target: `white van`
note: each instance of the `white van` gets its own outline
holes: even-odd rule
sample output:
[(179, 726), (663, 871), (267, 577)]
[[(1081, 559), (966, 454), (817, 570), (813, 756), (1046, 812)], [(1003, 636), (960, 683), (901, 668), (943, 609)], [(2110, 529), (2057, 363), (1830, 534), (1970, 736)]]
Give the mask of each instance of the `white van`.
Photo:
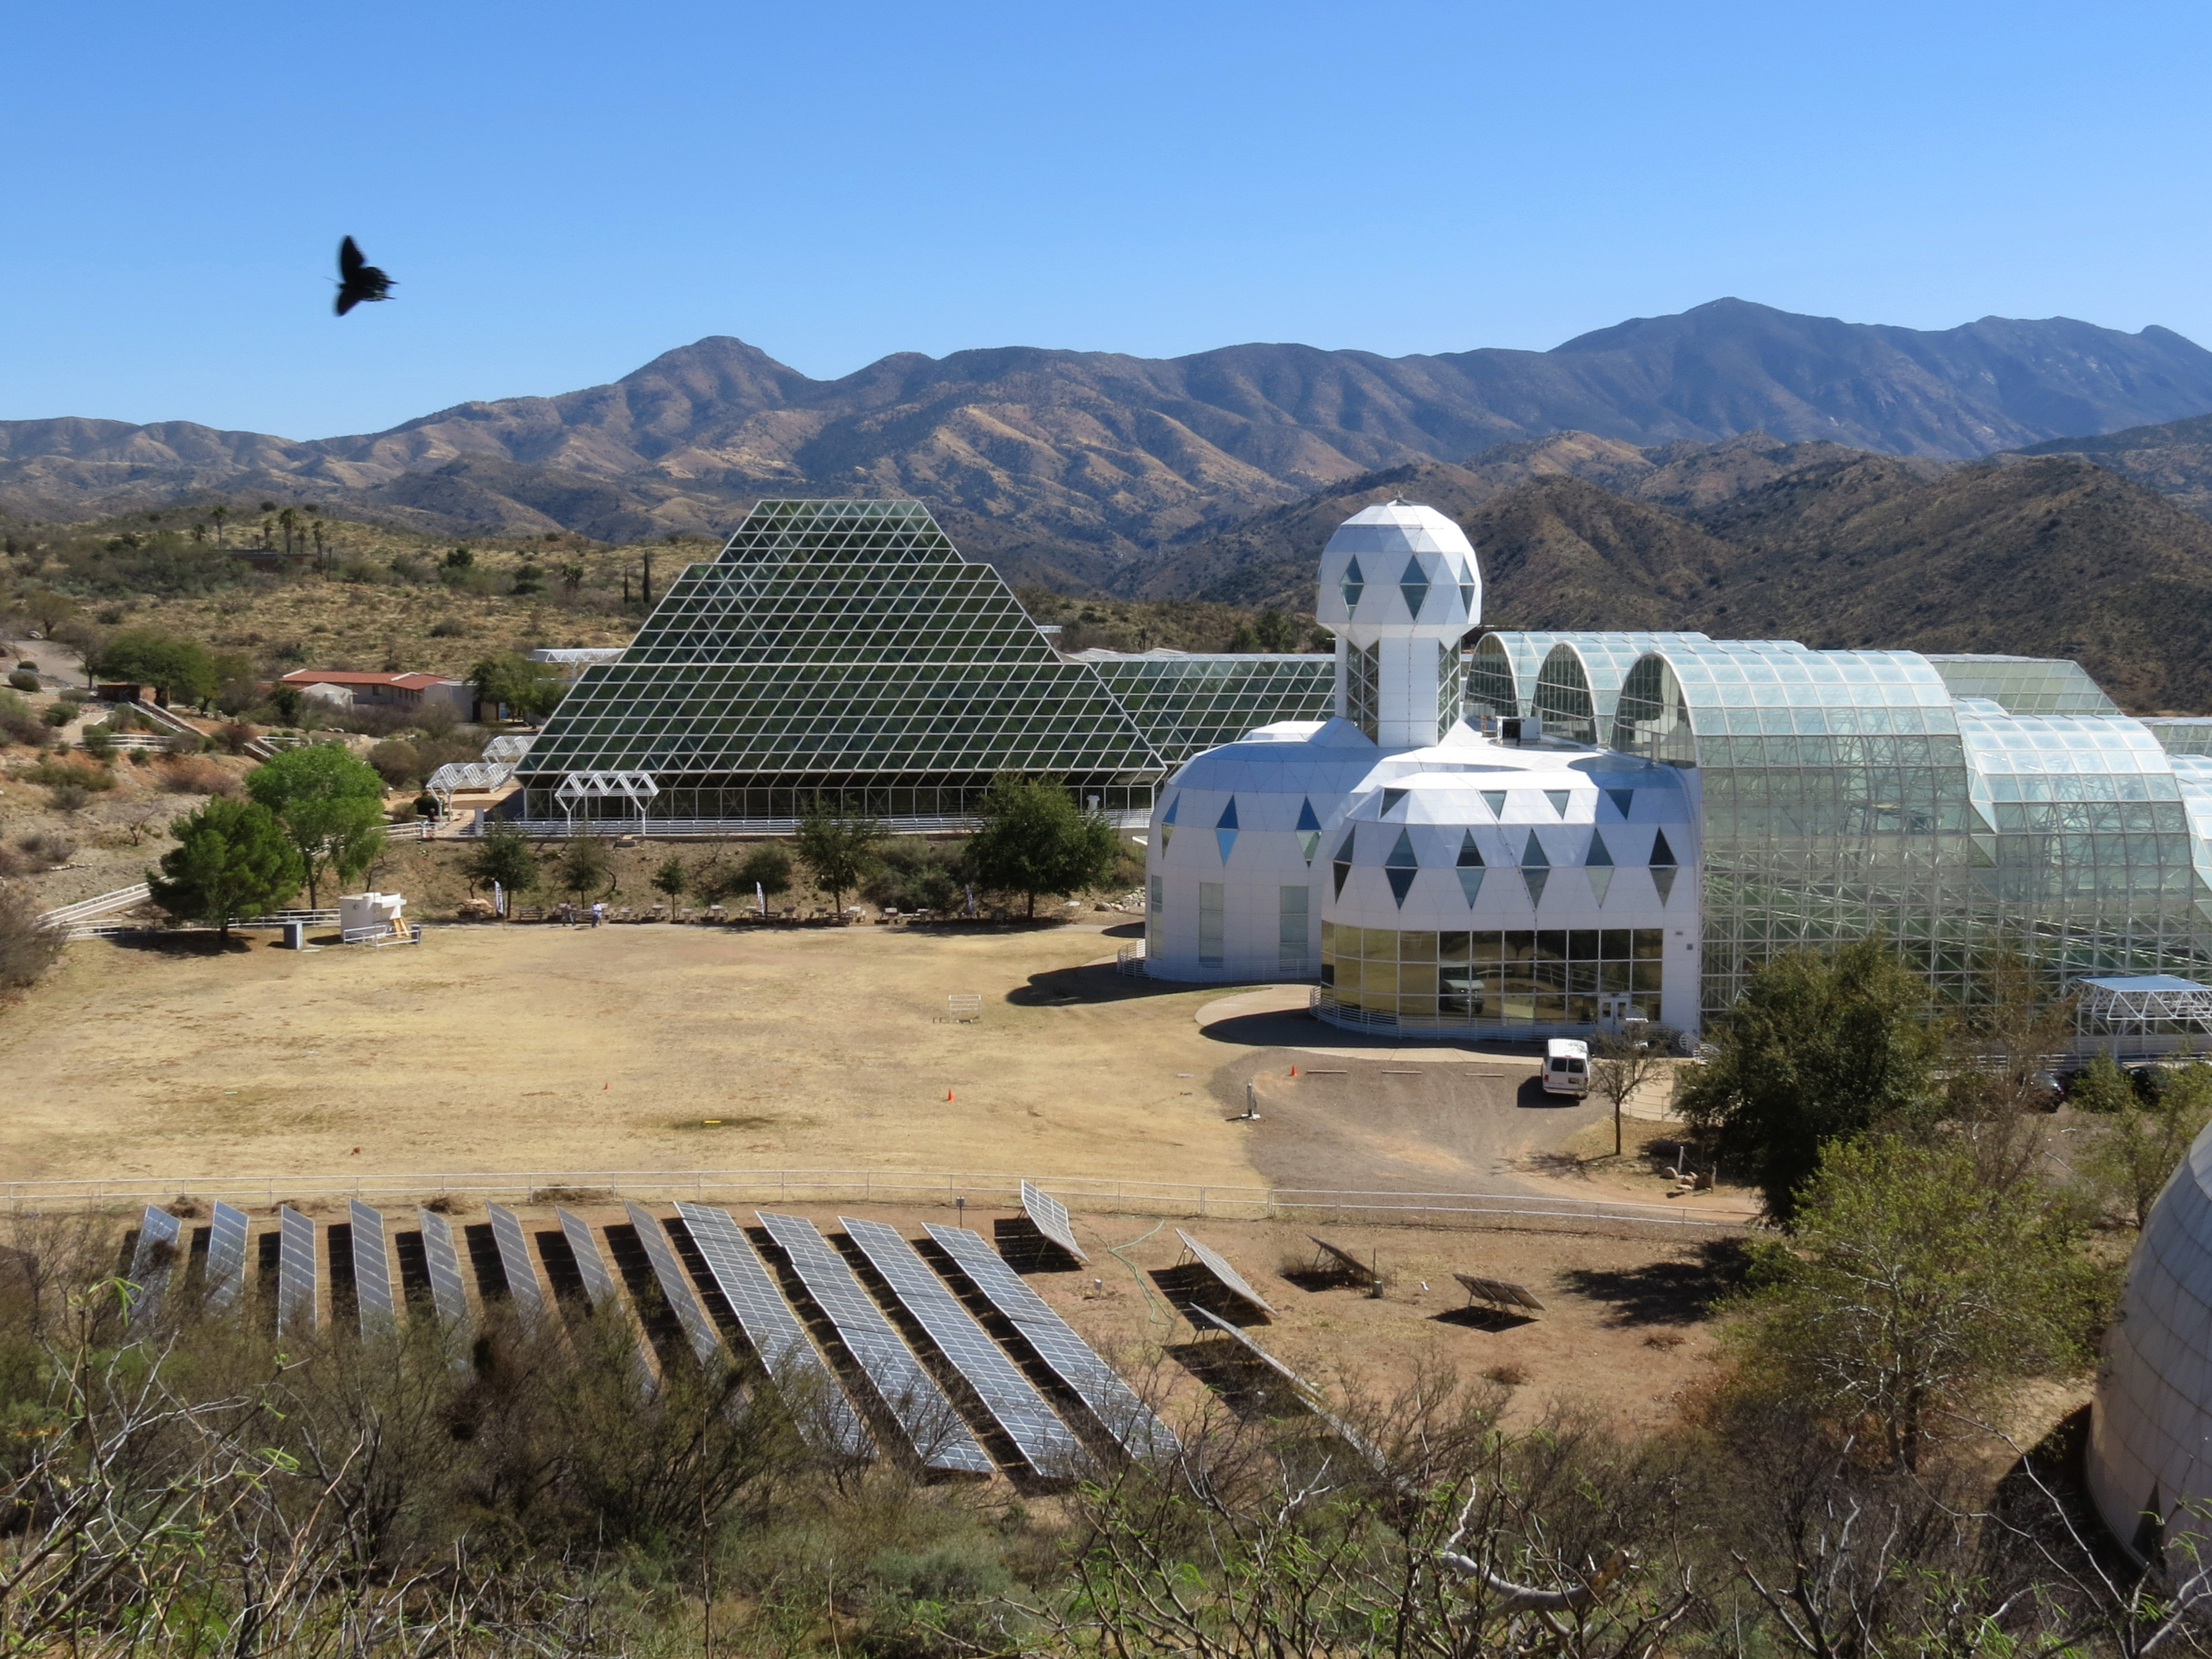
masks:
[(1546, 1092), (1581, 1097), (1588, 1095), (1589, 1085), (1588, 1042), (1583, 1040), (1553, 1038), (1547, 1042), (1546, 1056), (1540, 1076), (1541, 1086)]

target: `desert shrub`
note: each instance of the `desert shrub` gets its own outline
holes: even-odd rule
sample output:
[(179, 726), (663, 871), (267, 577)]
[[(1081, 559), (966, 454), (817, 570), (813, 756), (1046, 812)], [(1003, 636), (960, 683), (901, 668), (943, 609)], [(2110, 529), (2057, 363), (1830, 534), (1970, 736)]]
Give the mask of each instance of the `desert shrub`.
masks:
[(223, 751), (233, 756), (243, 756), (255, 734), (254, 728), (249, 724), (234, 720), (225, 725), (216, 736)]
[(907, 911), (945, 911), (963, 903), (967, 875), (964, 866), (965, 843), (931, 842), (910, 836), (890, 841), (879, 853), (880, 866), (863, 890), (868, 900), (880, 907)]
[(238, 777), (210, 757), (196, 754), (170, 758), (162, 767), (160, 780), (161, 787), (175, 793), (206, 795), (236, 796), (243, 788)]
[(453, 638), (465, 636), (471, 631), (467, 623), (459, 618), (447, 617), (436, 623), (428, 630), (429, 638)]
[(19, 669), (9, 674), (8, 684), (18, 691), (34, 692), (41, 689), (40, 676), (34, 672)]
[(64, 942), (60, 933), (40, 928), (37, 912), (28, 896), (18, 892), (0, 893), (0, 986), (20, 989), (35, 981), (58, 959)]
[(112, 756), (113, 750), (113, 732), (112, 728), (105, 723), (95, 723), (86, 727), (82, 734), (82, 744), (87, 752), (96, 757), (104, 759)]
[(65, 813), (82, 811), (92, 799), (91, 793), (80, 785), (72, 783), (55, 786), (47, 791), (47, 802), (52, 810)]
[(17, 846), (27, 857), (40, 867), (50, 868), (66, 864), (77, 849), (77, 844), (68, 837), (54, 831), (33, 831), (18, 838)]
[(48, 706), (43, 713), (43, 720), (48, 726), (58, 728), (67, 725), (76, 718), (80, 710), (79, 706), (70, 702), (58, 702)]
[(179, 757), (195, 756), (202, 753), (205, 747), (204, 740), (196, 732), (178, 732), (171, 735), (165, 741), (165, 749), (169, 755)]
[(10, 740), (34, 747), (42, 746), (46, 740), (47, 726), (23, 700), (13, 691), (0, 691), (0, 732), (4, 732)]
[(366, 757), (368, 763), (380, 775), (388, 787), (397, 789), (420, 782), (426, 775), (419, 752), (413, 744), (397, 738), (388, 738), (374, 745)]
[(89, 700), (91, 695), (86, 689), (71, 685), (64, 687), (56, 692), (55, 696), (64, 702), (79, 703)]
[(56, 759), (48, 759), (17, 771), (14, 775), (19, 780), (51, 787), (74, 787), (93, 793), (114, 788), (115, 781), (112, 775), (95, 766)]

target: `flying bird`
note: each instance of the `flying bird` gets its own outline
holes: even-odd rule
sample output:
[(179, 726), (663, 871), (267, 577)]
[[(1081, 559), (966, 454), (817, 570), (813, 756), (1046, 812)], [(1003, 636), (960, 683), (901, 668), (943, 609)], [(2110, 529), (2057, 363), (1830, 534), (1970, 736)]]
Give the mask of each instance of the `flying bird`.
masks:
[(365, 258), (350, 235), (343, 238), (337, 258), (342, 280), (335, 302), (336, 313), (343, 317), (359, 302), (386, 301), (394, 282), (380, 269), (366, 264)]

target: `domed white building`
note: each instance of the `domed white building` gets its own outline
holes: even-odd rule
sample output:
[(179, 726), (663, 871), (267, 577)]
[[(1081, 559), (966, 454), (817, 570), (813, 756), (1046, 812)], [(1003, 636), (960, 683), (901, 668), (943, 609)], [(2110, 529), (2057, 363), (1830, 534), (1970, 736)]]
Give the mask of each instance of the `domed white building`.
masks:
[(1449, 1035), (1540, 1036), (1640, 1018), (1694, 1031), (1699, 996), (1697, 773), (1607, 747), (1540, 734), (1537, 720), (1498, 721), (1498, 736), (1484, 735), (1464, 721), (1462, 642), (1480, 621), (1480, 579), (1473, 549), (1456, 524), (1430, 507), (1395, 501), (1366, 508), (1340, 526), (1322, 556), (1317, 620), (1336, 635), (1337, 690), (1334, 719), (1269, 726), (1188, 760), (1160, 790), (1147, 847), (1147, 973), (1178, 981), (1318, 977), (1317, 1013), (1334, 1023)]
[(2187, 1572), (2212, 1564), (2212, 1529), (2203, 1517), (2212, 1513), (2212, 1129), (2199, 1136), (2155, 1201), (2130, 1261), (2120, 1314), (2110, 1329), (2093, 1412), (2087, 1467), (2090, 1492), (2109, 1529), (2140, 1563), (2164, 1559)]

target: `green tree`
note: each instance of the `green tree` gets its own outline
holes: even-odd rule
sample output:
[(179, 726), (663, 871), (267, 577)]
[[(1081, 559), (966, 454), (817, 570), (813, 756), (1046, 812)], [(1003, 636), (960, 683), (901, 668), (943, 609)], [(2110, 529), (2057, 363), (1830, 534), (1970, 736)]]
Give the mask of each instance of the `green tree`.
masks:
[(271, 812), (258, 802), (217, 796), (196, 812), (175, 820), (170, 828), (179, 844), (161, 857), (159, 869), (147, 872), (153, 902), (179, 921), (215, 924), (226, 939), (232, 922), (275, 908), (296, 893), (304, 878), (300, 853)]
[(560, 866), (561, 888), (572, 893), (580, 903), (590, 892), (611, 890), (612, 869), (608, 851), (601, 838), (589, 834), (570, 837), (563, 849)]
[(1963, 1146), (1873, 1136), (1833, 1147), (1800, 1194), (1791, 1241), (1759, 1249), (1753, 1289), (1738, 1304), (1741, 1317), (1728, 1338), (1742, 1364), (1736, 1387), (1792, 1401), (1846, 1427), (1873, 1426), (1895, 1466), (1911, 1471), (1943, 1424), (1972, 1416), (2010, 1382), (2082, 1364), (2111, 1295), (2107, 1279), (2079, 1251), (2067, 1212), (2027, 1183), (1993, 1188), (1978, 1183), (1974, 1157)]
[(303, 694), (299, 687), (285, 684), (280, 680), (273, 686), (270, 695), (270, 702), (282, 723), (288, 726), (295, 726), (299, 721)]
[(995, 778), (981, 806), (981, 826), (967, 844), (967, 856), (980, 884), (989, 890), (1025, 896), (1027, 915), (1032, 919), (1037, 896), (1072, 894), (1104, 881), (1114, 869), (1120, 845), (1115, 831), (1101, 815), (1082, 811), (1058, 779)]
[(318, 744), (282, 752), (246, 775), (248, 795), (276, 817), (301, 857), (312, 907), (319, 906), (319, 886), (326, 878), (343, 885), (362, 874), (386, 842), (382, 782), (376, 772), (338, 744)]
[(512, 653), (497, 654), (480, 660), (471, 670), (469, 678), (478, 701), (491, 707), (503, 706), (515, 714), (529, 718), (543, 718), (557, 708), (568, 688), (566, 680), (554, 666)]
[(1270, 653), (1282, 653), (1291, 649), (1295, 637), (1295, 629), (1279, 610), (1271, 607), (1262, 611), (1254, 625), (1254, 633), (1260, 650)]
[(1687, 1069), (1677, 1094), (1677, 1113), (1715, 1139), (1719, 1153), (1760, 1188), (1770, 1214), (1788, 1220), (1798, 1190), (1813, 1175), (1828, 1146), (1878, 1129), (1925, 1128), (1942, 1109), (1934, 1074), (1945, 1046), (1945, 1032), (1930, 1014), (1927, 989), (1879, 936), (1826, 951), (1800, 951), (1778, 957), (1754, 972), (1738, 1003), (1708, 1031), (1716, 1051), (1705, 1064)]
[(497, 884), (512, 898), (536, 890), (544, 877), (537, 855), (520, 828), (511, 820), (495, 817), (488, 824), (483, 836), (464, 864), (464, 872), (472, 883)]
[(2124, 1213), (2139, 1231), (2162, 1188), (2212, 1117), (2212, 1066), (2198, 1060), (2168, 1073), (2157, 1093), (2147, 1101), (2138, 1100), (2120, 1073), (2124, 1095), (2110, 1122), (2102, 1127), (2079, 1165), (2103, 1200)]
[(875, 866), (874, 848), (889, 834), (884, 825), (873, 818), (846, 816), (841, 807), (831, 807), (819, 793), (814, 796), (795, 833), (794, 841), (798, 856), (816, 886), (831, 896), (833, 908), (842, 911), (844, 896), (861, 884)]
[(680, 901), (691, 884), (690, 872), (680, 857), (672, 855), (659, 866), (651, 878), (651, 885), (664, 895), (672, 906)]
[(1665, 1027), (1649, 1027), (1641, 1037), (1601, 1034), (1593, 1045), (1589, 1073), (1591, 1088), (1612, 1106), (1615, 1157), (1623, 1154), (1623, 1117), (1626, 1103), (1650, 1085), (1667, 1079), (1674, 1067), (1670, 1055), (1674, 1045), (1674, 1034)]
[(2120, 1112), (2134, 1104), (2135, 1094), (2129, 1078), (2109, 1054), (2100, 1053), (2093, 1056), (2086, 1067), (2076, 1075), (2066, 1091), (2068, 1103), (2080, 1109), (2100, 1115)]
[(738, 862), (731, 878), (732, 884), (725, 892), (732, 892), (741, 900), (757, 896), (763, 899), (778, 896), (790, 890), (793, 883), (793, 867), (791, 854), (781, 842), (771, 842), (757, 845)]
[(169, 700), (199, 702), (212, 697), (222, 685), (222, 666), (207, 649), (196, 641), (177, 638), (154, 628), (125, 629), (106, 641), (87, 662), (87, 670), (109, 680), (153, 684)]

